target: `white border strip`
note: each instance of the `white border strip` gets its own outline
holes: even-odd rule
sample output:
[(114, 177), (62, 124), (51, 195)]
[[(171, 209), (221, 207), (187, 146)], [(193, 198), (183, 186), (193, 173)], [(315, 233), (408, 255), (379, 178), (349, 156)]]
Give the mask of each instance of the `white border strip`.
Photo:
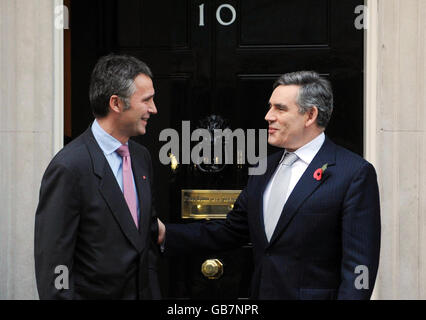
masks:
[[(367, 28), (364, 35), (365, 44), (364, 71), (364, 91), (365, 95), (364, 108), (364, 158), (374, 165), (376, 169), (378, 168), (377, 149), (377, 134), (378, 92), (378, 69), (379, 39), (378, 35), (379, 23), (378, 0), (365, 0), (368, 9), (367, 24)], [(376, 281), (372, 296), (372, 300), (377, 300), (380, 296), (380, 284), (379, 280), (380, 272), (380, 267)]]
[(365, 31), (365, 52), (364, 67), (365, 73), (364, 90), (365, 94), (364, 111), (364, 157), (376, 167), (377, 163), (377, 109), (378, 108), (377, 104), (378, 90), (377, 86), (378, 82), (378, 50), (379, 46), (378, 39), (378, 0), (366, 0), (366, 4), (368, 8), (367, 24), (367, 28)]
[(64, 34), (63, 29), (61, 30), (56, 28), (56, 17), (55, 9), (63, 5), (63, 0), (54, 0), (54, 5), (52, 17), (53, 17), (53, 31), (54, 63), (53, 70), (54, 68), (53, 86), (54, 90), (53, 121), (53, 154), (56, 154), (59, 150), (63, 148), (64, 142)]

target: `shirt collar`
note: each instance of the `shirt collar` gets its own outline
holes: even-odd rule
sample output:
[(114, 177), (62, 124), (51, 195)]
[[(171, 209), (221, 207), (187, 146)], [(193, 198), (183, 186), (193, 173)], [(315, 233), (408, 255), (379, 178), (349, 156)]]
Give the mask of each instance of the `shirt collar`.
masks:
[[(326, 134), (322, 133), (321, 134), (300, 148), (293, 152), (299, 157), (300, 161), (301, 160), (304, 162), (308, 165), (310, 164), (322, 146), (325, 140), (325, 135)], [(285, 151), (280, 161), (280, 164), (283, 160), (285, 155), (286, 155), (287, 151)]]
[(99, 124), (95, 118), (91, 128), (94, 136), (97, 142), (104, 153), (105, 155), (109, 155), (116, 151), (122, 144), (122, 143), (106, 132)]

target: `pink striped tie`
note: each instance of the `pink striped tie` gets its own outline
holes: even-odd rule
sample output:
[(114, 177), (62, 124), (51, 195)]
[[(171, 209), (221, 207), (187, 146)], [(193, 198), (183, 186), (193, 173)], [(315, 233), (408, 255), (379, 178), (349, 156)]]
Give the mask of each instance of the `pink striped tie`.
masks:
[(133, 175), (131, 165), (131, 160), (128, 145), (121, 145), (116, 151), (122, 158), (123, 162), (122, 163), (123, 187), (124, 196), (137, 228), (138, 228), (138, 218), (137, 211), (136, 196), (133, 183)]

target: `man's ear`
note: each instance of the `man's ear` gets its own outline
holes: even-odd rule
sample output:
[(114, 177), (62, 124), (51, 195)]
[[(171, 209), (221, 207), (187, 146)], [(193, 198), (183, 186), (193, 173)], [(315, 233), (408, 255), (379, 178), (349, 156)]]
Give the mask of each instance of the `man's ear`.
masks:
[(121, 101), (119, 97), (117, 95), (113, 95), (110, 97), (109, 106), (109, 107), (112, 112), (119, 113), (122, 111)]
[(313, 106), (310, 110), (306, 112), (306, 117), (307, 115), (305, 126), (308, 127), (314, 124), (316, 124), (318, 116), (318, 108), (315, 106)]

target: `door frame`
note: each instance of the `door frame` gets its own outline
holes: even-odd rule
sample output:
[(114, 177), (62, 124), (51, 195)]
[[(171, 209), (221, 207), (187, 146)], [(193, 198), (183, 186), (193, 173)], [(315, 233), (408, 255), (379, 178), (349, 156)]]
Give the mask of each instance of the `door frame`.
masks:
[[(366, 7), (369, 8), (367, 18), (367, 27), (364, 31), (364, 126), (364, 157), (374, 165), (377, 163), (376, 154), (377, 149), (375, 136), (377, 132), (377, 80), (378, 75), (377, 71), (378, 55), (378, 0), (365, 0)], [(55, 81), (54, 85), (53, 136), (54, 148), (57, 153), (64, 145), (64, 135), (71, 130), (71, 97), (69, 93), (65, 98), (66, 90), (71, 89), (68, 82), (71, 75), (65, 74), (66, 61), (70, 60), (70, 53), (64, 50), (70, 51), (71, 43), (70, 38), (67, 46), (64, 43), (65, 37), (63, 32), (58, 32), (54, 31), (54, 75)], [(64, 5), (64, 0), (54, 0), (54, 7)], [(69, 6), (71, 0), (65, 0), (65, 5)], [(68, 68), (67, 73), (72, 71)]]
[[(368, 161), (373, 164), (377, 171), (379, 169), (379, 165), (377, 157), (377, 141), (378, 129), (377, 125), (378, 105), (378, 68), (379, 42), (378, 38), (379, 26), (379, 21), (378, 0), (365, 0), (365, 4), (368, 9), (367, 24), (364, 33), (364, 92), (364, 158)], [(377, 300), (379, 296), (379, 287), (376, 279), (376, 284), (372, 296), (372, 300)]]
[[(365, 0), (365, 4), (368, 8), (367, 25), (369, 27), (364, 30), (364, 118), (364, 157), (377, 168), (377, 118), (378, 106), (377, 102), (378, 86), (378, 74), (377, 70), (378, 58), (378, 25), (379, 21), (378, 4), (378, 0)], [(66, 113), (71, 117), (71, 112), (65, 111), (64, 95), (65, 89), (65, 62), (67, 58), (64, 48), (64, 32), (59, 32), (55, 28), (54, 37), (54, 95), (53, 118), (53, 149), (54, 154), (64, 147), (64, 127), (65, 121), (64, 117)], [(54, 8), (64, 5), (64, 0), (54, 0)], [(372, 298), (377, 299), (379, 292), (378, 287), (376, 284)], [(71, 49), (68, 46), (67, 50)]]
[(364, 40), (365, 44), (364, 49), (364, 157), (375, 166), (377, 165), (377, 145), (376, 141), (377, 127), (377, 98), (378, 90), (377, 86), (378, 82), (378, 74), (377, 70), (378, 60), (378, 0), (366, 0), (365, 3), (368, 9), (367, 27), (364, 32)]
[[(377, 68), (378, 58), (378, 0), (365, 0), (365, 4), (368, 8), (367, 23), (368, 28), (364, 30), (364, 126), (364, 157), (375, 166), (377, 163), (377, 156), (376, 152), (377, 148), (376, 140), (377, 128), (377, 98), (378, 90), (377, 86), (378, 76)], [(65, 101), (65, 94), (71, 75), (65, 73), (66, 62), (70, 57), (70, 52), (65, 52), (70, 50), (70, 39), (67, 46), (64, 45), (64, 32), (54, 31), (54, 99), (53, 122), (53, 144), (55, 153), (63, 147), (64, 141), (65, 127), (70, 130), (71, 111), (70, 96), (67, 94), (68, 105)], [(64, 5), (64, 0), (54, 0), (54, 7)], [(69, 4), (70, 0), (65, 0), (66, 4)], [(63, 119), (65, 115), (68, 119)], [(67, 126), (64, 124), (68, 122)]]
[[(64, 79), (64, 31), (56, 29), (54, 23), (53, 48), (54, 48), (53, 52), (54, 88), (53, 97), (54, 95), (53, 108), (53, 154), (56, 154), (64, 145)], [(53, 21), (56, 22), (56, 8), (64, 5), (64, 0), (54, 0), (54, 6), (52, 14)]]

